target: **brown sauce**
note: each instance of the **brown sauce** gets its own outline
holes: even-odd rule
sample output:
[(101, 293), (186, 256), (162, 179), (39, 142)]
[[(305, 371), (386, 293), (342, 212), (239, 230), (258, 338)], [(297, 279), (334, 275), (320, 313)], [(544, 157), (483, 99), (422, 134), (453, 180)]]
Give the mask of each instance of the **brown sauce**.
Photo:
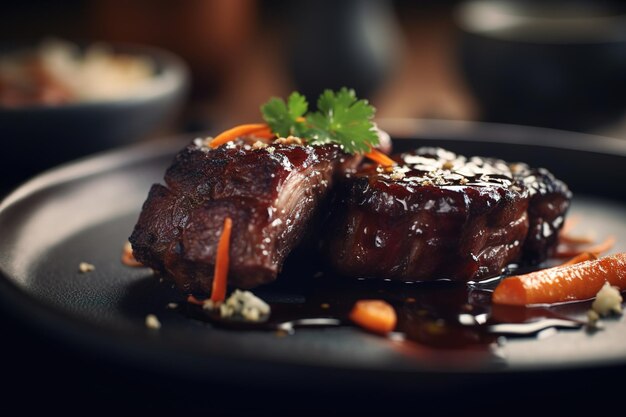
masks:
[[(524, 307), (493, 305), (491, 301), (492, 291), (499, 279), (467, 284), (449, 281), (441, 281), (414, 283), (368, 280), (349, 280), (318, 272), (300, 277), (296, 283), (293, 276), (252, 291), (271, 306), (271, 313), (267, 320), (260, 322), (248, 322), (241, 320), (221, 318), (218, 312), (210, 312), (197, 305), (189, 304), (181, 311), (193, 318), (209, 322), (216, 327), (234, 330), (261, 331), (279, 331), (285, 328), (285, 323), (306, 319), (336, 319), (327, 323), (323, 320), (321, 325), (334, 326), (356, 326), (349, 320), (349, 313), (356, 301), (362, 299), (383, 299), (394, 307), (398, 318), (397, 326), (391, 337), (434, 348), (451, 349), (481, 349), (493, 344), (502, 335), (490, 330), (492, 324), (522, 324), (549, 318), (559, 318), (569, 320), (585, 312), (589, 307), (588, 303), (581, 302), (547, 307)], [(536, 337), (535, 331), (513, 337)]]

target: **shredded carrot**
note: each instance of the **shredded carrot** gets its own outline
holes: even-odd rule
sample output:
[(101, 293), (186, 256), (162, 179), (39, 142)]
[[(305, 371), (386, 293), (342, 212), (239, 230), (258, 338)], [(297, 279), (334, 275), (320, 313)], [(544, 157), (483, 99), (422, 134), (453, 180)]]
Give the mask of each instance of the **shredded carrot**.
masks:
[(225, 217), (223, 229), (218, 244), (212, 287), (211, 300), (215, 303), (223, 302), (226, 297), (228, 271), (229, 267), (229, 255), (230, 239), (232, 227), (232, 221), (230, 217)]
[(580, 218), (577, 216), (571, 216), (566, 219), (559, 233), (559, 242), (566, 244), (590, 244), (594, 242), (593, 238), (589, 236), (575, 236), (571, 235), (572, 229), (580, 222)]
[(267, 139), (271, 139), (276, 138), (276, 133), (272, 132), (271, 128), (267, 127), (268, 128), (263, 129), (253, 132), (253, 135), (258, 138)]
[(562, 264), (560, 265), (563, 266), (570, 265), (591, 260), (595, 260), (598, 259), (598, 255), (592, 252), (584, 252), (570, 259)]
[(209, 144), (210, 148), (215, 148), (223, 144), (231, 141), (239, 137), (253, 134), (260, 137), (272, 137), (271, 131), (268, 125), (264, 123), (257, 123), (255, 124), (245, 124), (237, 126), (223, 132), (215, 137)]
[(594, 243), (594, 239), (589, 236), (572, 236), (568, 234), (563, 234), (562, 232), (559, 236), (559, 242), (564, 244), (573, 245), (590, 244)]
[(562, 229), (561, 227), (560, 235), (561, 234), (569, 234), (570, 232), (575, 226), (577, 224), (580, 222), (580, 218), (577, 216), (570, 216), (565, 219)]
[(580, 247), (574, 246), (574, 247), (567, 245), (558, 247), (554, 256), (558, 258), (568, 258), (576, 256), (584, 252), (591, 252), (597, 255), (599, 255), (608, 251), (612, 248), (616, 241), (615, 237), (610, 236), (604, 241), (594, 246)]
[(189, 294), (187, 298), (187, 302), (191, 304), (202, 306), (204, 305), (204, 301), (200, 300), (193, 295)]
[(622, 290), (626, 290), (626, 251), (598, 259), (564, 266), (553, 267), (523, 275), (509, 277), (502, 280), (494, 291), (492, 299), (495, 304), (515, 305), (547, 304), (570, 301), (592, 299), (606, 282)]
[(121, 261), (124, 265), (132, 267), (143, 267), (143, 264), (136, 260), (134, 256), (132, 247), (130, 242), (126, 242), (123, 248), (121, 257)]
[(376, 333), (385, 334), (391, 332), (395, 328), (397, 321), (396, 313), (392, 306), (383, 300), (358, 300), (349, 314), (350, 319), (360, 326), (368, 330)]
[(396, 165), (396, 162), (391, 159), (390, 157), (374, 148), (370, 148), (370, 151), (364, 154), (364, 156), (384, 167), (390, 167)]

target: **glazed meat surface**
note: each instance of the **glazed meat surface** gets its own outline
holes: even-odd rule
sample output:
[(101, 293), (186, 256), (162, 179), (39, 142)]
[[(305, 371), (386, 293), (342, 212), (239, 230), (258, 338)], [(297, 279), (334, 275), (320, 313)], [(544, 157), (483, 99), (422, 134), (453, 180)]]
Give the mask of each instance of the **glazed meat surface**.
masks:
[(524, 164), (509, 164), (500, 160), (476, 157), (466, 158), (440, 148), (421, 148), (413, 152), (394, 156), (398, 166), (390, 170), (367, 164), (341, 182), (342, 196), (329, 223), (326, 251), (330, 263), (337, 272), (347, 277), (391, 279), (410, 282), (446, 279), (465, 282), (499, 275), (508, 264), (521, 261), (540, 262), (550, 254), (557, 242), (557, 235), (569, 205), (571, 195), (566, 186), (544, 169), (533, 169)]
[(280, 271), (286, 256), (302, 239), (312, 225), (321, 202), (326, 199), (334, 177), (339, 170), (352, 168), (355, 163), (334, 144), (319, 147), (279, 144), (259, 148), (239, 141), (210, 150), (202, 141), (197, 141), (180, 152), (165, 174), (165, 185), (156, 184), (152, 186), (130, 238), (136, 260), (173, 279), (183, 291), (210, 291), (216, 257), (217, 246), (225, 218), (230, 217), (233, 222), (230, 247), (229, 284), (243, 289), (274, 281)]

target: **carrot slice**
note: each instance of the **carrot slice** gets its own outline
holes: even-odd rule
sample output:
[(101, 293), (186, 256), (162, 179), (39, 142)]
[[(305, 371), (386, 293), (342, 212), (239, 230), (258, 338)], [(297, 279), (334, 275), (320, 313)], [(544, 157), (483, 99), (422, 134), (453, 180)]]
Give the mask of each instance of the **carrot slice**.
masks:
[(494, 291), (492, 300), (495, 304), (516, 305), (543, 304), (589, 299), (593, 298), (606, 282), (622, 290), (626, 290), (626, 251), (598, 259), (565, 266), (559, 266), (538, 271), (523, 275), (509, 277), (502, 280)]
[(370, 148), (370, 151), (364, 154), (364, 156), (384, 167), (390, 167), (396, 165), (396, 162), (390, 158), (390, 157), (374, 148)]
[(578, 263), (598, 259), (598, 255), (592, 252), (584, 252), (580, 254), (576, 256), (575, 256), (562, 264), (560, 265), (563, 266), (576, 264)]
[(214, 272), (214, 276), (212, 285), (211, 300), (215, 303), (224, 302), (226, 295), (228, 270), (229, 268), (229, 254), (230, 238), (232, 227), (232, 221), (230, 217), (225, 217), (223, 229), (218, 243), (215, 267)]
[[(253, 134), (258, 135), (268, 135), (269, 126), (264, 123), (258, 123), (256, 124), (245, 124), (237, 126), (223, 132), (215, 137), (209, 144), (210, 148), (215, 148), (223, 144), (231, 141), (241, 136), (249, 135)], [(269, 133), (271, 134), (271, 130)]]
[(349, 317), (354, 322), (365, 329), (376, 333), (385, 334), (392, 331), (395, 327), (397, 322), (397, 318), (396, 313), (392, 306), (383, 300), (358, 300), (350, 313)]
[(121, 257), (121, 262), (125, 265), (131, 267), (143, 267), (143, 264), (136, 260), (133, 253), (132, 245), (127, 241), (124, 246)]
[(591, 252), (597, 255), (601, 254), (608, 251), (612, 248), (616, 241), (615, 237), (609, 236), (605, 241), (593, 246), (581, 248), (573, 247), (575, 248), (561, 247), (557, 248), (556, 252), (554, 256), (560, 258), (565, 258), (577, 256), (583, 252)]

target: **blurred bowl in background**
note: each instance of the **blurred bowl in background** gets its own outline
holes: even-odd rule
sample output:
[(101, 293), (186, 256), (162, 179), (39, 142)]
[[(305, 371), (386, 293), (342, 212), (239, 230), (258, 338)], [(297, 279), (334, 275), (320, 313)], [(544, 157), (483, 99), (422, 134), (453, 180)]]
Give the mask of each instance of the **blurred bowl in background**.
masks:
[(589, 132), (617, 123), (626, 116), (626, 4), (603, 1), (525, 1), (483, 0), (463, 2), (456, 9), (455, 17), (460, 32), (459, 53), (461, 70), (480, 107), (483, 121), (521, 124)]
[[(142, 140), (172, 127), (176, 121), (187, 94), (189, 79), (187, 66), (181, 59), (168, 51), (143, 45), (115, 44), (105, 43), (109, 56), (123, 56), (126, 60), (122, 65), (126, 72), (141, 59), (152, 69), (141, 88), (131, 89), (130, 84), (116, 85), (123, 82), (122, 77), (114, 75), (110, 68), (102, 65), (108, 56), (100, 51), (94, 61), (80, 69), (90, 68), (91, 86), (81, 97), (74, 100), (58, 98), (57, 92), (36, 95), (42, 100), (6, 101), (0, 104), (0, 141), (3, 149), (0, 153), (0, 189), (6, 189), (39, 172), (56, 165), (85, 155)], [(0, 59), (4, 59), (5, 69), (14, 65), (10, 61), (18, 54), (26, 54), (40, 46), (12, 44), (0, 47)], [(94, 43), (75, 45), (79, 54), (87, 55), (87, 51)], [(23, 66), (13, 70), (18, 78), (25, 73)], [(57, 56), (56, 62), (61, 67), (71, 67)], [(68, 72), (69, 81), (81, 74)]]

